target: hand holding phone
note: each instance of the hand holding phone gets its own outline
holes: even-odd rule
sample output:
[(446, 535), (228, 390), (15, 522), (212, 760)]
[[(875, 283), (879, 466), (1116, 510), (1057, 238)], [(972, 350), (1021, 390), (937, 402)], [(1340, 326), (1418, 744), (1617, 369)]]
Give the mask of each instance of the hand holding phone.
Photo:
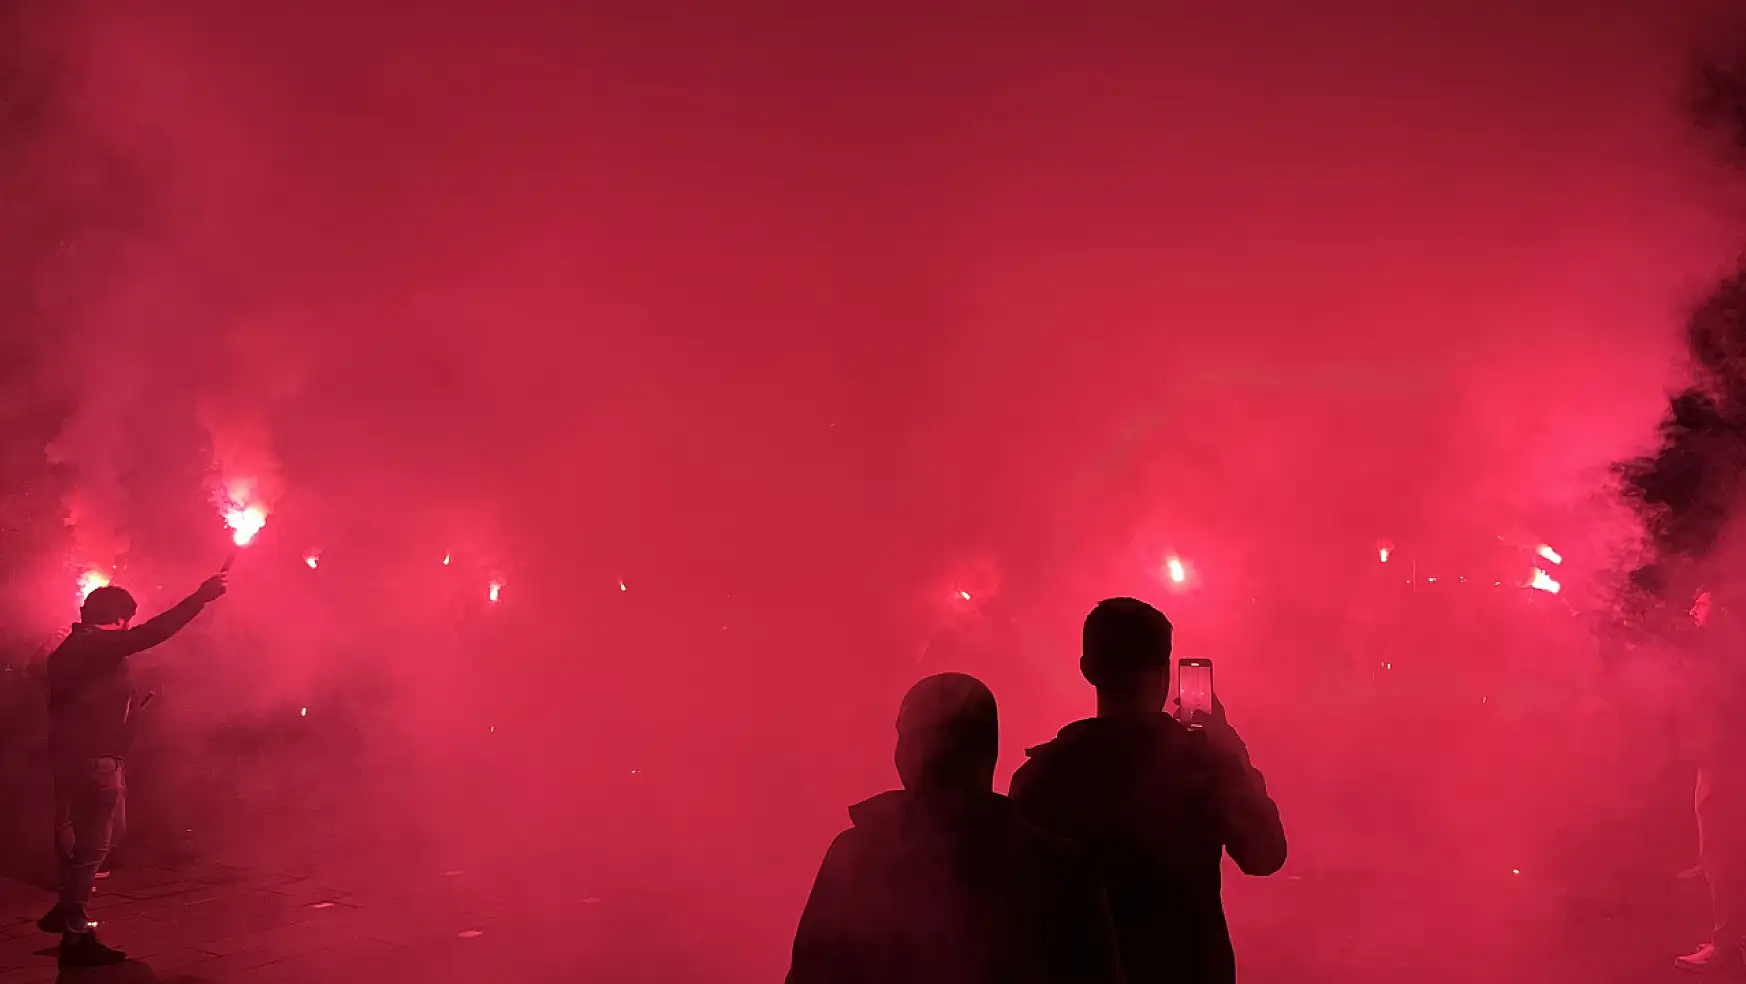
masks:
[(1177, 686), (1178, 715), (1181, 720), (1194, 726), (1196, 716), (1202, 714), (1211, 716), (1215, 714), (1216, 702), (1214, 693), (1212, 660), (1208, 659), (1185, 659), (1178, 661)]

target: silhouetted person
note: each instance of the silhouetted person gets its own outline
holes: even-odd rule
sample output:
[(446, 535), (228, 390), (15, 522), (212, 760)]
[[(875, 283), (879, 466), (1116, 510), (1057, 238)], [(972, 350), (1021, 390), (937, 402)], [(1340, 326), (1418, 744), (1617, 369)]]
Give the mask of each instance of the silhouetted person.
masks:
[[(57, 796), (55, 802), (54, 829), (54, 844), (57, 861), (57, 872), (63, 871), (70, 862), (69, 854), (74, 840), (70, 805), (64, 797)], [(95, 876), (99, 880), (109, 877), (115, 861), (115, 856), (126, 836), (127, 822), (126, 791), (123, 787), (119, 792), (111, 826), (110, 851)], [(30, 676), (40, 688), (45, 702), (49, 694), (49, 686), (47, 664), (48, 657), (72, 633), (70, 627), (59, 630), (50, 641), (39, 650), (29, 665)], [(140, 702), (151, 699), (149, 694)]]
[(837, 837), (827, 852), (796, 932), (789, 984), (1106, 984), (1123, 980), (1103, 890), (1082, 854), (1021, 821), (1009, 800), (991, 790), (997, 755), (998, 724), (995, 698), (979, 680), (963, 674), (945, 673), (923, 679), (905, 695), (897, 720), (896, 764), (904, 789), (882, 793), (849, 809), (854, 826)]
[(1746, 710), (1746, 668), (1739, 657), (1739, 648), (1746, 639), (1746, 629), (1730, 607), (1720, 607), (1706, 591), (1690, 613), (1697, 630), (1692, 680), (1693, 700), (1685, 716), (1698, 766), (1694, 803), (1699, 837), (1700, 868), (1711, 889), (1713, 928), (1710, 941), (1674, 961), (1681, 969), (1746, 978)]
[(64, 805), (67, 825), (56, 824), (61, 857), (59, 903), (37, 923), (43, 931), (62, 933), (59, 961), (64, 966), (91, 966), (122, 962), (126, 955), (99, 942), (85, 914), (96, 875), (110, 848), (116, 810), (125, 789), (125, 758), (132, 742), (136, 699), (127, 662), (128, 657), (162, 643), (192, 621), (208, 603), (224, 595), (226, 576), (222, 573), (205, 581), (193, 594), (174, 607), (136, 627), (130, 627), (138, 605), (128, 592), (116, 586), (97, 587), (83, 602), (80, 621), (46, 660), (51, 720), (49, 749), (57, 802)]
[(1131, 983), (1231, 984), (1235, 979), (1235, 961), (1221, 900), (1221, 861), (1226, 850), (1246, 874), (1269, 875), (1285, 864), (1286, 842), (1279, 815), (1241, 741), (1224, 719), (1222, 705), (1187, 727), (1167, 713), (1172, 626), (1162, 613), (1138, 600), (1119, 598), (1100, 602), (1084, 622), (1081, 671), (1097, 692), (1097, 717), (1068, 724), (1053, 741), (1029, 750), (1030, 760), (1013, 776), (1011, 798), (1026, 819), (1083, 847), (1097, 865), (1107, 889), (1127, 977)]

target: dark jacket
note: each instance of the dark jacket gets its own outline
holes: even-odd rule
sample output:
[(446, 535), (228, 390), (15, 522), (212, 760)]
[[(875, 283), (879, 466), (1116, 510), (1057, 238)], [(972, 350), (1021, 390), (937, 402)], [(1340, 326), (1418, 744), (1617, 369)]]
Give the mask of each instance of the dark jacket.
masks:
[(136, 698), (126, 658), (162, 643), (194, 619), (206, 603), (193, 595), (167, 611), (135, 627), (124, 629), (103, 629), (81, 623), (74, 625), (70, 634), (48, 657), (46, 666), (51, 724), (49, 749), (55, 758), (72, 760), (112, 756), (125, 757), (130, 748), (134, 730), (131, 718)]
[(796, 932), (789, 984), (1114, 984), (1123, 980), (1103, 891), (1085, 859), (1068, 844), (1045, 835), (1020, 820), (1008, 799), (995, 793), (955, 795), (891, 791), (851, 807), (852, 828), (839, 835), (828, 850)]
[(1285, 862), (1286, 846), (1279, 814), (1235, 733), (1221, 723), (1193, 732), (1161, 712), (1141, 719), (1089, 719), (1070, 724), (1052, 741), (1029, 751), (1030, 759), (1015, 775), (1010, 786), (1014, 803), (1026, 819), (1083, 847), (1105, 881), (1128, 979), (1134, 984), (1231, 984), (1235, 979), (1235, 961), (1221, 901), (1221, 861), (1226, 850), (1246, 874), (1265, 875), (1277, 871)]

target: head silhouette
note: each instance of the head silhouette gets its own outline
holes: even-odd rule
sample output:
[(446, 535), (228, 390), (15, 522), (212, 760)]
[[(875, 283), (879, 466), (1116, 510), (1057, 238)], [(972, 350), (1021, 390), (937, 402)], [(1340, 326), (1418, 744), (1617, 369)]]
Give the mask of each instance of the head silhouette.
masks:
[(116, 586), (105, 585), (94, 590), (85, 598), (81, 608), (81, 623), (94, 626), (125, 626), (137, 613), (137, 605), (131, 594), (124, 589)]
[(980, 680), (962, 673), (943, 673), (919, 680), (904, 697), (897, 720), (898, 741), (894, 760), (905, 788), (912, 791), (991, 791), (998, 752), (998, 713), (994, 695)]
[(1083, 626), (1081, 668), (1083, 676), (1098, 691), (1100, 714), (1105, 707), (1153, 711), (1161, 709), (1168, 695), (1169, 666), (1172, 646), (1172, 625), (1163, 613), (1145, 602), (1131, 598), (1110, 598), (1099, 603), (1087, 617)]

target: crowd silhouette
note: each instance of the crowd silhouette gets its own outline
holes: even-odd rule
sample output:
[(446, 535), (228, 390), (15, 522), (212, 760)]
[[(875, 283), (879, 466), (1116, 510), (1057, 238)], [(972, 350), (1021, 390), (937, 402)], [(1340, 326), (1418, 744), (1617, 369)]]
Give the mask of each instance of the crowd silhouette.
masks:
[(993, 791), (999, 733), (996, 697), (975, 677), (949, 672), (924, 678), (908, 691), (898, 712), (895, 760), (903, 789), (881, 793), (850, 808), (851, 826), (828, 849), (796, 932), (788, 984), (944, 984), (1101, 984), (1120, 981), (1231, 984), (1237, 967), (1221, 903), (1221, 864), (1226, 852), (1247, 875), (1272, 875), (1286, 862), (1286, 841), (1278, 810), (1217, 698), (1210, 713), (1170, 707), (1172, 625), (1161, 611), (1133, 598), (1113, 598), (1098, 604), (1084, 622), (1081, 672), (1097, 692), (1097, 716), (1067, 725), (1054, 740), (1032, 749), (1005, 797)]

